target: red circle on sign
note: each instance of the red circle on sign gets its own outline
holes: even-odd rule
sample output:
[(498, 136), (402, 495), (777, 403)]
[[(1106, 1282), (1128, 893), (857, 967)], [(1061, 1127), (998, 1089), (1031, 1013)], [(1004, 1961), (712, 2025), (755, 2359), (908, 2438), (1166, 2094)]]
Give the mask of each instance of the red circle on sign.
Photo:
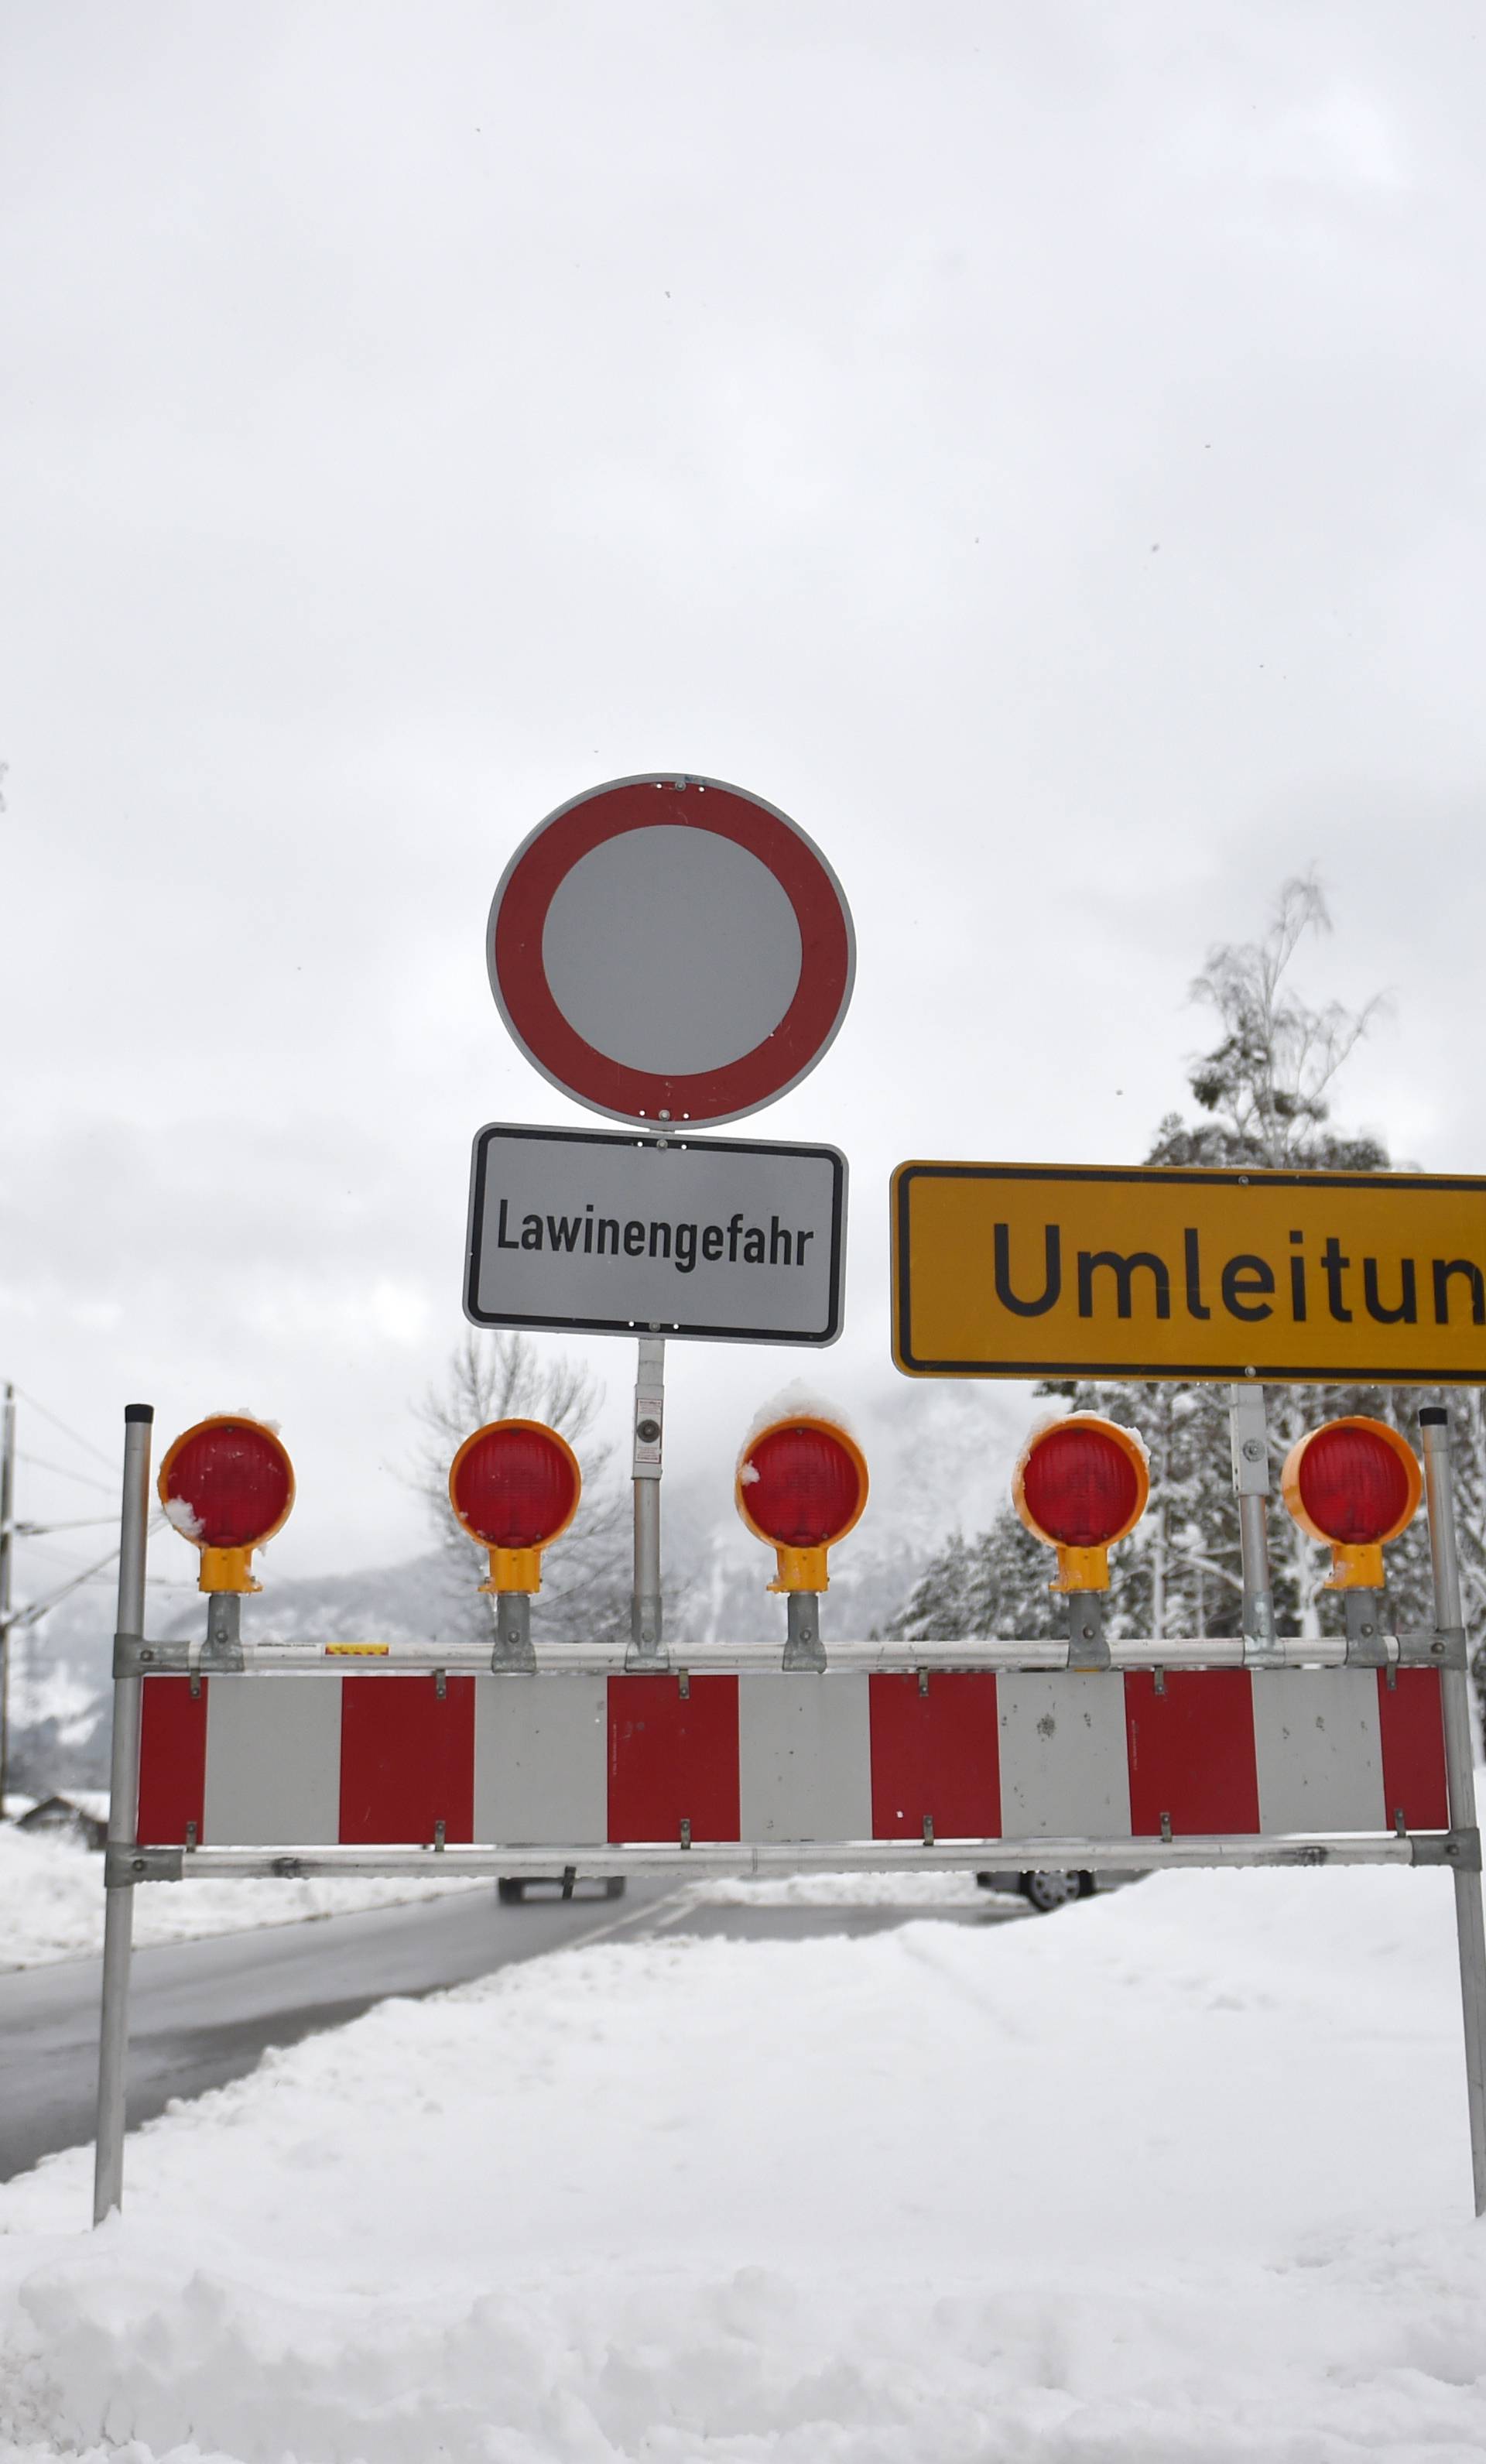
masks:
[(521, 1419), (490, 1424), (463, 1443), (451, 1467), (449, 1486), (455, 1512), (466, 1530), (487, 1547), (516, 1550), (540, 1548), (564, 1530), (575, 1513), (580, 1489), (579, 1468), (565, 1441), (542, 1424)]
[(159, 1486), (163, 1504), (186, 1507), (192, 1526), (176, 1525), (189, 1540), (206, 1549), (254, 1548), (279, 1529), (293, 1503), (295, 1485), (287, 1449), (271, 1430), (250, 1419), (223, 1416), (199, 1424), (177, 1440), (162, 1464)]
[[(789, 1090), (820, 1060), (839, 1028), (850, 999), (856, 956), (849, 910), (833, 871), (806, 834), (779, 811), (746, 792), (710, 779), (645, 777), (597, 787), (556, 810), (529, 836), (506, 869), (492, 904), (488, 933), (488, 961), (493, 997), (512, 1036), (543, 1076), (592, 1110), (628, 1122), (715, 1124), (754, 1111)], [(716, 842), (717, 897), (694, 921), (721, 939), (744, 979), (751, 950), (782, 967), (786, 986), (779, 1014), (761, 1013), (744, 1034), (745, 1047), (690, 1067), (697, 1005), (707, 1001), (706, 953), (689, 950), (686, 926), (668, 935), (666, 952), (681, 975), (692, 966), (686, 1016), (673, 1030), (674, 1056), (643, 1062), (591, 1039), (570, 1014), (577, 1007), (592, 1011), (578, 963), (570, 959), (560, 1000), (552, 980), (549, 926), (557, 897), (583, 863), (631, 833), (704, 833)], [(643, 901), (621, 894), (601, 910), (608, 1012), (623, 1011), (627, 947), (644, 919)], [(638, 957), (627, 978), (641, 1023), (629, 1041), (655, 1042), (654, 969)], [(732, 912), (725, 885), (753, 877), (751, 859), (774, 901), (775, 930), (766, 933), (764, 909), (756, 899)], [(780, 957), (781, 940), (798, 933), (798, 972), (792, 948)], [(602, 879), (595, 874), (590, 898), (601, 896)]]
[(815, 1421), (775, 1425), (749, 1448), (740, 1476), (740, 1495), (748, 1520), (765, 1537), (777, 1546), (803, 1549), (828, 1547), (852, 1527), (864, 1503), (864, 1474), (860, 1459), (829, 1426)]
[(1330, 1541), (1346, 1546), (1372, 1545), (1394, 1535), (1411, 1516), (1417, 1496), (1401, 1446), (1363, 1422), (1344, 1420), (1326, 1425), (1312, 1435), (1298, 1462), (1299, 1497), (1314, 1526)]
[(1065, 1547), (1088, 1548), (1107, 1545), (1128, 1529), (1143, 1504), (1140, 1476), (1128, 1446), (1098, 1425), (1082, 1423), (1053, 1429), (1034, 1444), (1021, 1468), (1021, 1497), (1033, 1524), (1048, 1540)]

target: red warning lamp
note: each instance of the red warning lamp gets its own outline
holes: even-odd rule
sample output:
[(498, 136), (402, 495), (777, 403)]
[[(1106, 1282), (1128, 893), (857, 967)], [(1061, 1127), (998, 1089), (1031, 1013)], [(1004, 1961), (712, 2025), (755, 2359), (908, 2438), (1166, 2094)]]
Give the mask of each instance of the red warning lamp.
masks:
[(582, 1474), (573, 1450), (557, 1431), (534, 1419), (511, 1419), (487, 1425), (463, 1441), (449, 1470), (449, 1494), (455, 1517), (468, 1534), (490, 1551), (490, 1574), (481, 1591), (535, 1594), (541, 1584), (541, 1551), (571, 1526), (580, 1498)]
[(201, 1551), (200, 1590), (208, 1593), (249, 1594), (262, 1589), (251, 1573), (251, 1552), (280, 1529), (294, 1505), (295, 1486), (291, 1458), (274, 1431), (249, 1416), (215, 1415), (186, 1429), (169, 1447), (159, 1469), (158, 1492), (169, 1522)]
[(1382, 1547), (1401, 1533), (1417, 1510), (1422, 1487), (1421, 1467), (1407, 1441), (1388, 1423), (1363, 1416), (1340, 1418), (1300, 1438), (1291, 1449), (1281, 1472), (1281, 1491), (1286, 1507), (1304, 1531), (1332, 1546), (1333, 1567), (1327, 1589), (1382, 1589), (1385, 1580)]
[(865, 1460), (852, 1439), (837, 1423), (806, 1414), (772, 1423), (749, 1441), (739, 1462), (735, 1488), (737, 1509), (748, 1529), (776, 1549), (777, 1577), (769, 1590), (783, 1593), (820, 1593), (828, 1589), (827, 1551), (858, 1523), (866, 1503), (869, 1483)]
[(1145, 1450), (1135, 1434), (1099, 1416), (1076, 1413), (1051, 1424), (1029, 1439), (1014, 1473), (1013, 1499), (1019, 1517), (1036, 1537), (1058, 1549), (1059, 1573), (1052, 1589), (1062, 1594), (1108, 1589), (1107, 1549), (1133, 1529), (1148, 1502), (1149, 1477)]

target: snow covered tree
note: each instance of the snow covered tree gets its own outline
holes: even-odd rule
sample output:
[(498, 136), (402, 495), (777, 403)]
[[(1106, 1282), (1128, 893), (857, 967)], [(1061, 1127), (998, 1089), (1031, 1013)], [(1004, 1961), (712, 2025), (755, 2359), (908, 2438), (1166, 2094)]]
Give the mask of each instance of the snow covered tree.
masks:
[[(1198, 1117), (1166, 1116), (1146, 1160), (1153, 1165), (1377, 1171), (1388, 1169), (1388, 1153), (1376, 1135), (1338, 1132), (1330, 1122), (1330, 1090), (1338, 1072), (1383, 1006), (1309, 1005), (1295, 989), (1290, 970), (1304, 936), (1331, 929), (1323, 895), (1314, 878), (1286, 882), (1260, 940), (1213, 948), (1191, 994), (1217, 1013), (1218, 1040), (1193, 1063), (1189, 1079)], [(1227, 1386), (1194, 1381), (1046, 1382), (1038, 1391), (1139, 1430), (1150, 1454), (1150, 1506), (1135, 1534), (1116, 1551), (1109, 1619), (1114, 1633), (1231, 1636), (1239, 1630), (1242, 1594), (1236, 1505), (1231, 1486)], [(1032, 1623), (1032, 1603), (1020, 1571), (1032, 1550), (1045, 1586), (1050, 1563), (1008, 1509), (976, 1540), (953, 1537), (887, 1630), (894, 1635), (1043, 1634), (1050, 1631), (1045, 1605)], [(1411, 1388), (1274, 1386), (1267, 1395), (1273, 1485), (1293, 1441), (1324, 1419), (1362, 1412), (1389, 1421), (1418, 1449), (1417, 1409), (1437, 1393)], [(1486, 1413), (1478, 1393), (1453, 1391), (1451, 1406), (1468, 1617), (1486, 1612)], [(1311, 1635), (1340, 1621), (1340, 1608), (1324, 1591), (1330, 1551), (1309, 1540), (1281, 1509), (1271, 1517), (1272, 1572), (1280, 1628)], [(1420, 1627), (1432, 1619), (1427, 1522), (1422, 1514), (1387, 1553), (1389, 1603), (1395, 1623)], [(937, 1624), (943, 1617), (986, 1620)]]
[(1216, 1010), (1222, 1032), (1215, 1047), (1194, 1063), (1188, 1083), (1208, 1122), (1191, 1129), (1173, 1114), (1162, 1123), (1149, 1162), (1366, 1170), (1386, 1168), (1387, 1155), (1372, 1138), (1340, 1139), (1328, 1128), (1328, 1089), (1348, 1056), (1386, 1005), (1380, 995), (1353, 1013), (1335, 1001), (1319, 1010), (1304, 1003), (1285, 981), (1297, 949), (1307, 933), (1329, 934), (1331, 924), (1322, 891), (1313, 876), (1293, 878), (1281, 887), (1267, 932), (1257, 943), (1214, 945), (1191, 988), (1191, 998)]
[(997, 1516), (989, 1530), (971, 1542), (956, 1532), (929, 1566), (903, 1608), (884, 1629), (889, 1639), (953, 1639), (998, 1635), (1027, 1638), (1051, 1637), (1062, 1631), (1060, 1609), (1049, 1591), (1049, 1553), (1008, 1506)]
[[(1313, 877), (1286, 882), (1259, 941), (1215, 946), (1191, 990), (1217, 1013), (1220, 1039), (1191, 1066), (1190, 1084), (1202, 1116), (1193, 1124), (1170, 1114), (1160, 1126), (1147, 1161), (1160, 1165), (1214, 1165), (1366, 1172), (1388, 1169), (1388, 1150), (1374, 1134), (1339, 1133), (1330, 1122), (1330, 1089), (1341, 1067), (1384, 1007), (1377, 998), (1354, 1012), (1336, 1002), (1315, 1008), (1293, 988), (1291, 967), (1304, 935), (1331, 930), (1323, 894)], [(1152, 1506), (1130, 1549), (1126, 1578), (1147, 1631), (1234, 1633), (1241, 1598), (1235, 1502), (1230, 1485), (1226, 1390), (1221, 1386), (1126, 1384), (1104, 1390), (1107, 1402), (1095, 1406), (1078, 1387), (1080, 1408), (1104, 1408), (1142, 1428), (1152, 1456)], [(1279, 1386), (1267, 1396), (1273, 1484), (1294, 1441), (1323, 1419), (1367, 1413), (1401, 1428), (1417, 1449), (1418, 1389)], [(1329, 1565), (1329, 1554), (1280, 1511), (1271, 1519), (1272, 1571), (1278, 1621), (1302, 1635), (1320, 1632)], [(1394, 1619), (1412, 1625), (1429, 1622), (1431, 1611), (1427, 1528), (1421, 1519), (1388, 1552), (1389, 1591)]]

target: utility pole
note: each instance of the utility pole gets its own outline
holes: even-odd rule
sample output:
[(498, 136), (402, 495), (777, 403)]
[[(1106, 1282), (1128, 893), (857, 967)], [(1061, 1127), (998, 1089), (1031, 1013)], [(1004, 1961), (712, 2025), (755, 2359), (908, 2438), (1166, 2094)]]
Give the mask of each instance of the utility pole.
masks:
[(9, 1697), (12, 1624), (11, 1612), (11, 1573), (13, 1544), (13, 1503), (15, 1449), (15, 1401), (13, 1385), (8, 1382), (4, 1389), (3, 1413), (0, 1417), (0, 1818), (4, 1817), (8, 1777), (9, 1724)]

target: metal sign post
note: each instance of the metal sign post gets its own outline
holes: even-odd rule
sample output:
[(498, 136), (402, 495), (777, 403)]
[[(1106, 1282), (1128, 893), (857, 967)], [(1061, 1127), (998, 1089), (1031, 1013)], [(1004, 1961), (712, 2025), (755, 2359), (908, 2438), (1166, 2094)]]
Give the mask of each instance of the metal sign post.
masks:
[(1462, 1999), (1475, 2215), (1486, 2213), (1486, 1937), (1481, 1896), (1481, 1855), (1475, 1789), (1475, 1761), (1446, 1409), (1434, 1405), (1419, 1412), (1438, 1633), (1457, 1646), (1441, 1675), (1451, 1828), (1468, 1846), (1454, 1869), (1454, 1896)]
[(1235, 1383), (1230, 1390), (1230, 1420), (1234, 1485), (1238, 1503), (1242, 1597), (1242, 1625), (1246, 1639), (1254, 1644), (1256, 1657), (1274, 1650), (1277, 1637), (1268, 1541), (1267, 1511), (1270, 1485), (1264, 1392), (1261, 1386)]
[(643, 1336), (639, 1339), (633, 1428), (634, 1568), (630, 1665), (664, 1666), (661, 1560), (661, 1485), (663, 1458), (665, 1342), (661, 1336)]
[[(134, 1881), (124, 1855), (136, 1842), (143, 1681), (140, 1674), (115, 1675), (114, 1688), (96, 2149), (94, 2218), (95, 2226), (121, 2205)], [(116, 1644), (143, 1648), (146, 1553), (152, 1406), (126, 1405)]]

